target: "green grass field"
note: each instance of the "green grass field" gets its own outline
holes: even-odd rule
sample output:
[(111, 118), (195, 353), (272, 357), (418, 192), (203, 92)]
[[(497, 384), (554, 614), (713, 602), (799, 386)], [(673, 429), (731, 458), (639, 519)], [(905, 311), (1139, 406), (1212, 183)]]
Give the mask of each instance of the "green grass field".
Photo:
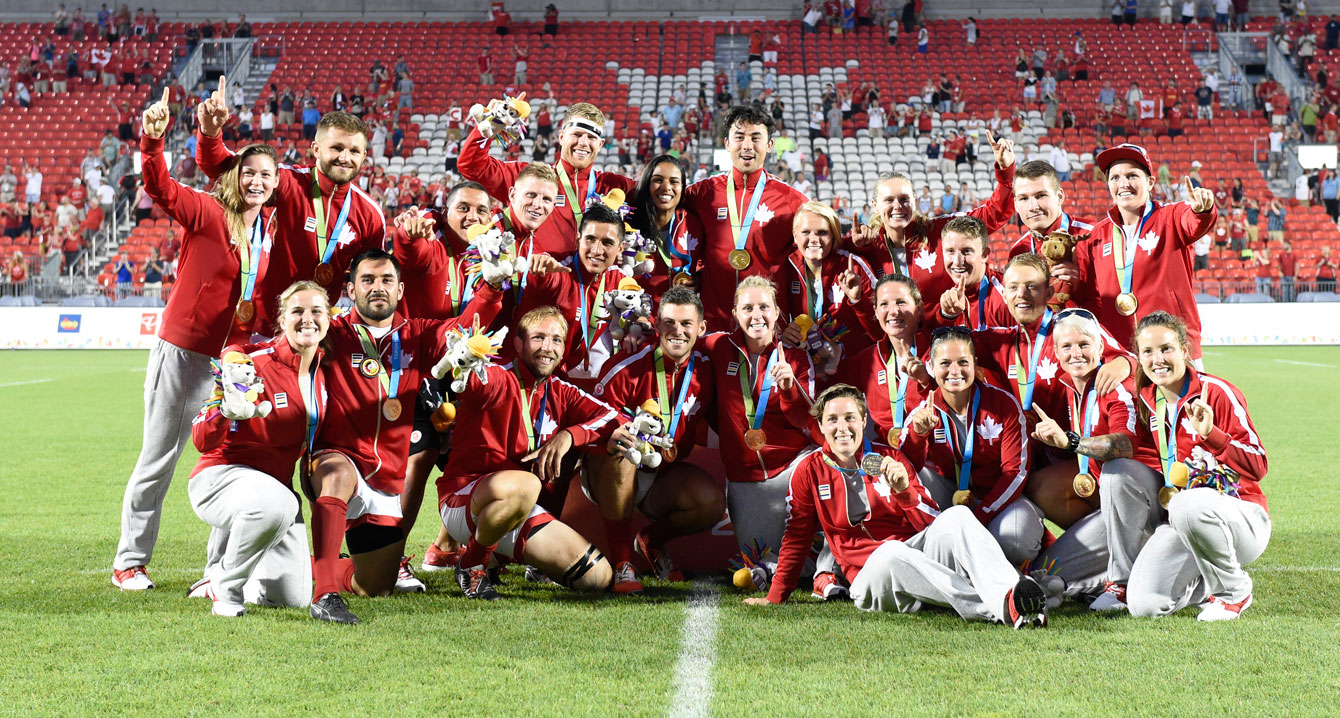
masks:
[[(513, 571), (501, 588), (505, 600), (486, 605), (461, 599), (448, 574), (430, 574), (428, 595), (349, 600), (364, 623), (352, 628), (319, 624), (297, 609), (255, 609), (241, 620), (214, 619), (203, 601), (185, 599), (184, 590), (200, 575), (208, 527), (191, 512), (184, 481), (196, 455), (184, 456), (170, 493), (152, 570), (159, 590), (122, 594), (108, 580), (124, 483), (139, 451), (144, 352), (0, 353), (0, 488), (7, 499), (0, 508), (0, 714), (205, 714), (666, 715), (1083, 715), (1114, 711), (1146, 715), (1340, 715), (1340, 612), (1340, 488), (1332, 469), (1339, 463), (1340, 348), (1215, 348), (1207, 353), (1207, 366), (1243, 388), (1272, 468), (1265, 485), (1275, 525), (1271, 545), (1254, 567), (1256, 605), (1236, 623), (1199, 624), (1192, 609), (1164, 621), (1098, 617), (1068, 603), (1044, 631), (1015, 632), (934, 610), (911, 616), (862, 614), (847, 603), (816, 604), (802, 591), (790, 606), (753, 610), (722, 584), (650, 584), (641, 599), (578, 596), (527, 584)], [(431, 489), (409, 550), (420, 551), (437, 529)], [(686, 616), (692, 616), (699, 643), (683, 648)]]

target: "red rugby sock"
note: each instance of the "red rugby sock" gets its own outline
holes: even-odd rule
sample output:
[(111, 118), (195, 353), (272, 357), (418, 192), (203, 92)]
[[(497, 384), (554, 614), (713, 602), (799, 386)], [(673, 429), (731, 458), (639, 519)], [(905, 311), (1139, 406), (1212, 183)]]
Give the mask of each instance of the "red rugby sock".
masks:
[(608, 545), (607, 558), (612, 566), (616, 567), (623, 563), (632, 561), (632, 552), (631, 539), (632, 521), (631, 517), (622, 519), (603, 519), (604, 530)]
[(496, 543), (485, 547), (472, 537), (462, 552), (458, 560), (457, 565), (464, 569), (472, 568), (476, 566), (482, 566), (486, 567), (496, 547)]
[(652, 522), (646, 529), (648, 541), (651, 545), (658, 548), (663, 548), (668, 541), (681, 535), (681, 532), (675, 527), (671, 523), (667, 518), (661, 518)]
[(315, 582), (314, 599), (331, 592), (337, 593), (343, 590), (348, 590), (342, 577), (339, 554), (344, 535), (348, 508), (346, 502), (337, 497), (321, 496), (314, 503), (312, 513), (313, 555), (313, 574)]

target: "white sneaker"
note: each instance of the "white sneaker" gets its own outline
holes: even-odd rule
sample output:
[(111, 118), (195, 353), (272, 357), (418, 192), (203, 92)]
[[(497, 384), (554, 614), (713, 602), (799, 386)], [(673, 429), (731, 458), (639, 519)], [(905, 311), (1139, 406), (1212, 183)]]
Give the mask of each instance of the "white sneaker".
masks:
[(201, 578), (191, 585), (187, 593), (187, 598), (210, 598), (211, 582), (209, 578)]
[(1067, 584), (1061, 576), (1049, 573), (1043, 569), (1037, 569), (1028, 573), (1043, 589), (1047, 597), (1047, 610), (1054, 610), (1060, 607), (1064, 601)]
[(246, 607), (242, 604), (228, 602), (215, 600), (212, 605), (212, 612), (214, 616), (234, 618), (239, 617), (247, 613)]
[(1103, 592), (1089, 606), (1090, 610), (1102, 612), (1115, 612), (1128, 610), (1126, 600), (1126, 586), (1109, 581), (1105, 583)]
[(399, 593), (419, 593), (426, 592), (426, 585), (414, 575), (410, 563), (413, 557), (402, 557), (394, 590)]
[(149, 576), (145, 566), (137, 566), (122, 570), (113, 570), (112, 583), (122, 590), (136, 591), (152, 589), (156, 586)]
[(1253, 596), (1249, 594), (1246, 598), (1239, 602), (1231, 604), (1212, 596), (1207, 605), (1198, 616), (1198, 620), (1207, 622), (1239, 619), (1240, 614), (1253, 604)]

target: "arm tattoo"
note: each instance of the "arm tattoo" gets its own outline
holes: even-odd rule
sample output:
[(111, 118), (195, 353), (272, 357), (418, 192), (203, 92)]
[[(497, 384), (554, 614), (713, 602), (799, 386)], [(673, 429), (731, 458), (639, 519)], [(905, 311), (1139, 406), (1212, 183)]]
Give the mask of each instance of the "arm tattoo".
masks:
[(1133, 447), (1130, 438), (1123, 434), (1116, 433), (1101, 436), (1082, 439), (1075, 452), (1102, 461), (1107, 461), (1119, 458), (1131, 458), (1133, 454)]

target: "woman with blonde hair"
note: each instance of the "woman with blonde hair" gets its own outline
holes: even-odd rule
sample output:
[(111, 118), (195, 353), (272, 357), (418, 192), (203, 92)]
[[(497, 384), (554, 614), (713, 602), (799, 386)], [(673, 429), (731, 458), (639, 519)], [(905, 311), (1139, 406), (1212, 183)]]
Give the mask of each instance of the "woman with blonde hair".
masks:
[(214, 194), (199, 193), (171, 179), (163, 154), (163, 135), (170, 120), (167, 91), (162, 99), (143, 112), (141, 146), (145, 188), (159, 206), (185, 229), (178, 261), (177, 280), (161, 320), (159, 334), (151, 351), (145, 382), (145, 415), (141, 453), (126, 489), (122, 513), (122, 528), (113, 568), (113, 584), (125, 590), (141, 590), (155, 587), (146, 570), (157, 536), (163, 500), (190, 430), (192, 419), (211, 391), (210, 361), (225, 345), (249, 341), (262, 298), (256, 291), (265, 273), (271, 248), (274, 210), (270, 205), (277, 182), (277, 156), (269, 145), (251, 145), (243, 149), (235, 166), (219, 178)]

